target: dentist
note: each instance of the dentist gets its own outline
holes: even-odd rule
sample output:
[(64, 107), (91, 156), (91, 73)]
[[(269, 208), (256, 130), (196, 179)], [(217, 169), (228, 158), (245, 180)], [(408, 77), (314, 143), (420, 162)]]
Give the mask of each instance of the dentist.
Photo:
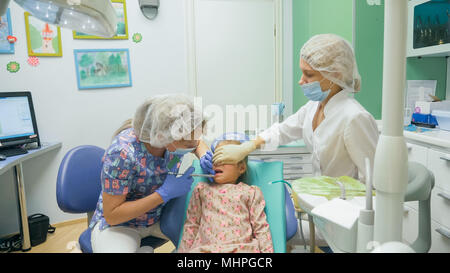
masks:
[[(177, 173), (180, 167), (181, 160), (185, 154), (192, 152), (204, 163), (208, 147), (200, 138), (205, 125), (202, 112), (196, 110), (191, 99), (183, 95), (170, 95), (156, 96), (143, 103), (137, 110), (133, 119), (126, 122), (116, 133), (110, 146), (104, 155), (101, 176), (102, 190), (99, 197), (96, 210), (90, 224), (92, 230), (91, 241), (93, 252), (101, 253), (108, 252), (118, 253), (143, 252), (153, 252), (152, 248), (148, 247), (140, 248), (141, 239), (150, 235), (168, 239), (160, 230), (159, 221), (164, 204), (170, 200), (188, 193), (193, 182), (192, 174), (195, 168), (190, 167), (185, 174), (179, 177), (167, 174), (169, 171)], [(204, 171), (212, 172), (205, 168)]]
[(301, 49), (300, 67), (303, 73), (299, 83), (305, 95), (310, 101), (281, 124), (277, 123), (262, 133), (254, 140), (238, 145), (229, 145), (221, 147), (215, 151), (213, 159), (214, 164), (225, 163), (237, 163), (257, 148), (273, 149), (296, 140), (303, 139), (308, 149), (312, 154), (314, 176), (324, 175), (333, 177), (346, 176), (354, 177), (364, 182), (366, 173), (365, 158), (369, 158), (373, 166), (373, 161), (379, 134), (375, 118), (349, 94), (360, 92), (361, 83), (354, 52), (350, 44), (341, 37), (331, 34), (313, 36)]

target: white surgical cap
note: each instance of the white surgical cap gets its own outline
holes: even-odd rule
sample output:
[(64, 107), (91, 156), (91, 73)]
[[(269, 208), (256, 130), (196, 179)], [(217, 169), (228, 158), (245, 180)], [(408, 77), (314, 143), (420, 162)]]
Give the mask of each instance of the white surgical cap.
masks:
[(337, 35), (331, 34), (321, 34), (313, 37), (305, 44), (301, 50), (300, 57), (315, 70), (320, 72), (327, 79), (344, 89), (349, 89), (353, 92), (358, 92), (361, 88), (361, 78), (359, 73), (353, 48), (348, 41)]
[(194, 103), (190, 98), (182, 94), (174, 94), (170, 95), (162, 95), (153, 97), (144, 102), (137, 110), (133, 119), (132, 125), (139, 140), (143, 142), (148, 143), (153, 147), (162, 148), (175, 141), (189, 138), (192, 132), (203, 124), (203, 114), (201, 109), (194, 109)]

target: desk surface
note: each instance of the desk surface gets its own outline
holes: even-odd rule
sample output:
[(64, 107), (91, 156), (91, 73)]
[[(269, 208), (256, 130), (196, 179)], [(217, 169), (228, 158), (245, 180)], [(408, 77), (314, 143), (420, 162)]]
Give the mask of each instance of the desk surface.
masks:
[(29, 150), (27, 154), (9, 157), (5, 160), (4, 161), (0, 161), (0, 175), (4, 173), (14, 166), (23, 162), (27, 160), (43, 154), (48, 152), (52, 150), (60, 148), (63, 144), (60, 142), (43, 142), (40, 149)]

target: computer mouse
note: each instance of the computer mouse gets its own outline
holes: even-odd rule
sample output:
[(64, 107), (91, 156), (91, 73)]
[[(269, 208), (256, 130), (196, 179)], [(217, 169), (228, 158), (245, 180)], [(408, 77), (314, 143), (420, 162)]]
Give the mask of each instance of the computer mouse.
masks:
[(0, 161), (3, 161), (7, 159), (8, 158), (4, 155), (0, 154)]

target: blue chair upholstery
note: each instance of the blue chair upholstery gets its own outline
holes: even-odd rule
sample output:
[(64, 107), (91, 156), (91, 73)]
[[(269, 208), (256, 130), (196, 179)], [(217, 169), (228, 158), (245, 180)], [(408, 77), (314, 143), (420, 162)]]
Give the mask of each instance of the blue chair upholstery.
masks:
[(91, 229), (88, 228), (81, 234), (79, 238), (79, 242), (80, 248), (83, 253), (93, 253), (92, 247), (91, 244)]
[[(95, 146), (86, 145), (77, 147), (69, 151), (64, 157), (59, 168), (57, 180), (57, 187), (56, 192), (58, 205), (62, 211), (69, 213), (85, 213), (95, 211), (98, 200), (101, 190), (100, 176), (102, 167), (102, 160), (105, 150)], [(92, 253), (91, 240), (91, 229), (88, 229), (83, 232), (79, 238), (80, 247), (83, 253)], [(168, 241), (150, 236), (145, 238), (141, 242), (141, 246), (149, 246), (156, 248)]]
[(289, 192), (285, 185), (285, 192), (286, 212), (286, 239), (287, 241), (294, 237), (297, 232), (298, 225), (297, 222), (296, 214), (294, 205), (290, 196)]

